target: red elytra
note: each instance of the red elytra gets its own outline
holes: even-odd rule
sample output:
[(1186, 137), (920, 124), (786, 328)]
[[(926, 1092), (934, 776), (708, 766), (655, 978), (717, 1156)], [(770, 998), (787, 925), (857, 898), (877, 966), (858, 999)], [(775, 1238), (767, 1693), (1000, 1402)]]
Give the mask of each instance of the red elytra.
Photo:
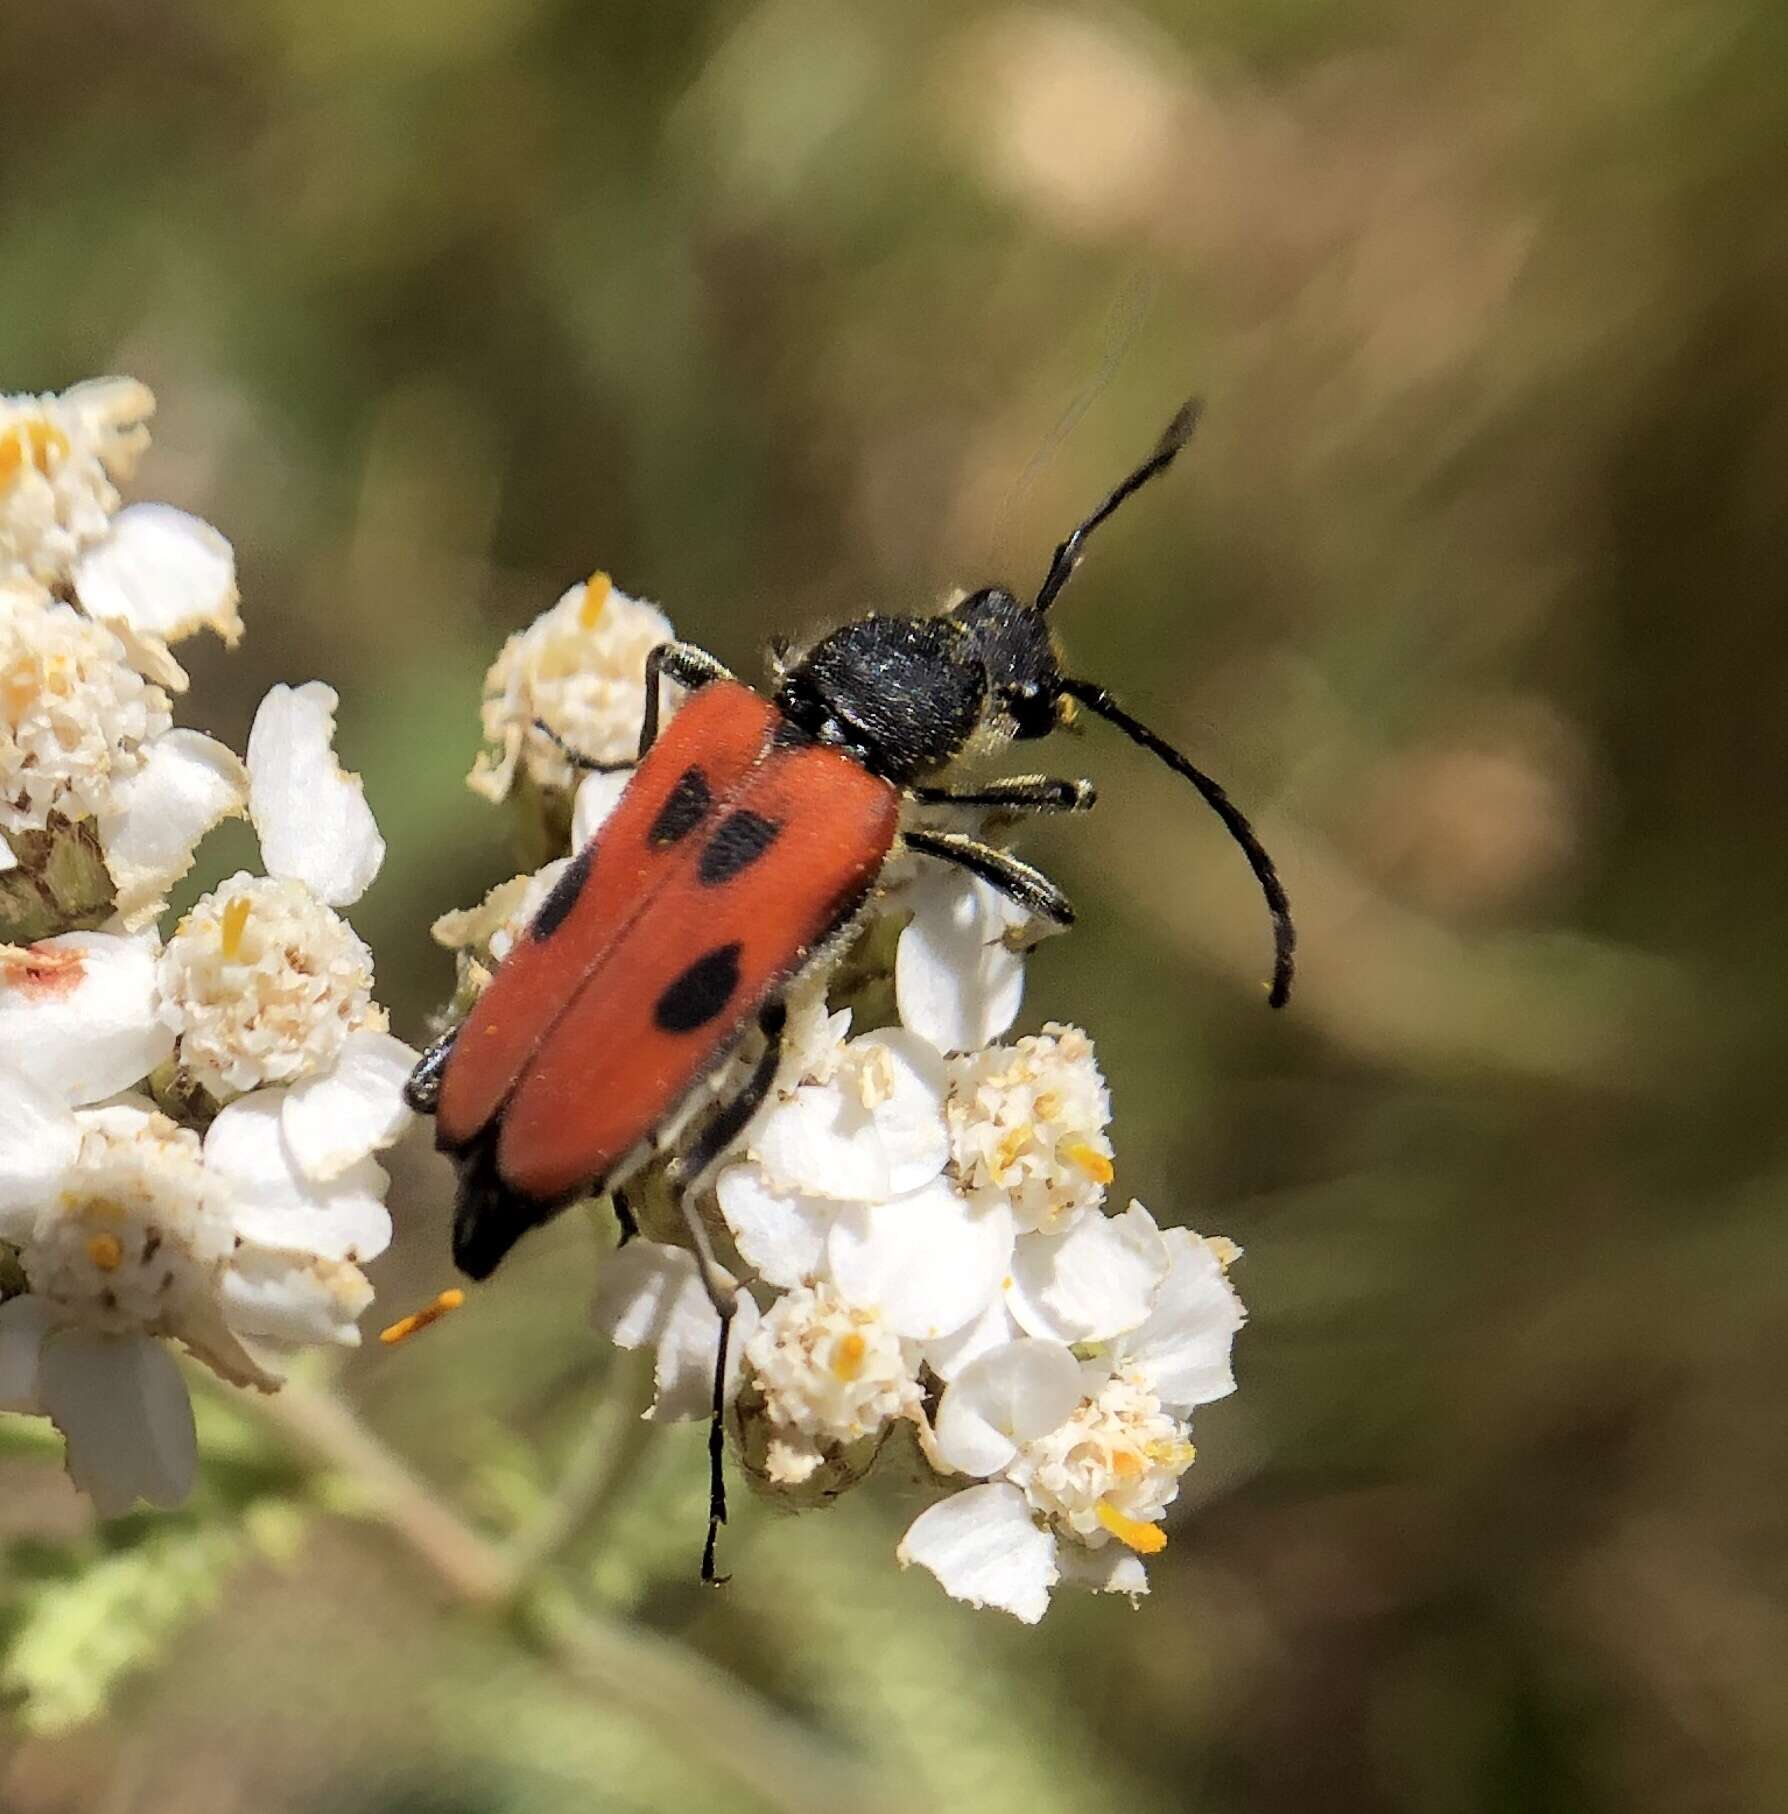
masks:
[(650, 750), (615, 807), (499, 967), (462, 1027), (440, 1085), (436, 1138), (450, 1152), (493, 1138), (496, 1181), (525, 1198), (543, 1202), (596, 1190), (677, 1108), (749, 1027), (755, 1015), (864, 900), (894, 842), (901, 799), (897, 789), (840, 752), (794, 737), (775, 706), (738, 682), (719, 680), (691, 696)]

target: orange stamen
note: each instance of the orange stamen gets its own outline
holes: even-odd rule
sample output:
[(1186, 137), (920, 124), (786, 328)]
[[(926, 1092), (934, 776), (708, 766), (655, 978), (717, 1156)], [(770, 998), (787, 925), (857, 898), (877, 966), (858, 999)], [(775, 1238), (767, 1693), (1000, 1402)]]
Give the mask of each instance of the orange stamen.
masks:
[(465, 1292), (457, 1287), (444, 1290), (429, 1304), (389, 1325), (380, 1332), (380, 1342), (388, 1346), (403, 1342), (460, 1307), (465, 1302)]

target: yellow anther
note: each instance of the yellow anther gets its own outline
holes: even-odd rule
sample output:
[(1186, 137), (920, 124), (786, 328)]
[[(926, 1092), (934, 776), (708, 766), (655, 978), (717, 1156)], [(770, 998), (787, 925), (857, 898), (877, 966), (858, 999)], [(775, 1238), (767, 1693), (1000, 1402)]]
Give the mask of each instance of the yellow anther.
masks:
[(1112, 1472), (1122, 1479), (1138, 1479), (1144, 1471), (1144, 1461), (1133, 1449), (1123, 1448), (1112, 1451), (1110, 1463)]
[[(28, 666), (22, 663), (0, 678), (0, 710), (15, 728), (37, 700), (41, 691), (38, 675)], [(0, 487), (4, 484), (3, 458), (5, 443), (0, 443)]]
[(1008, 1132), (995, 1151), (991, 1168), (995, 1183), (1003, 1186), (1007, 1174), (1016, 1163), (1019, 1156), (1032, 1139), (1034, 1129), (1027, 1123)]
[(123, 1250), (120, 1240), (109, 1232), (90, 1236), (85, 1244), (87, 1254), (94, 1267), (105, 1272), (111, 1272), (117, 1269), (122, 1262)]
[(607, 573), (599, 571), (592, 574), (586, 583), (578, 614), (580, 627), (587, 632), (592, 631), (597, 627), (612, 590), (612, 581)]
[(1067, 1144), (1062, 1150), (1062, 1157), (1070, 1164), (1100, 1185), (1111, 1184), (1115, 1174), (1111, 1159), (1084, 1140)]
[(237, 895), (228, 902), (222, 914), (220, 940), (222, 956), (228, 961), (233, 961), (239, 956), (251, 908), (250, 899), (244, 895)]
[(1095, 1510), (1101, 1525), (1122, 1543), (1136, 1553), (1144, 1555), (1157, 1554), (1166, 1547), (1167, 1537), (1159, 1525), (1134, 1519), (1119, 1511), (1108, 1502), (1101, 1500)]
[(861, 1375), (867, 1344), (864, 1335), (852, 1330), (837, 1339), (833, 1349), (829, 1367), (836, 1378), (847, 1383), (855, 1381)]
[(1193, 1443), (1182, 1439), (1149, 1441), (1143, 1445), (1143, 1453), (1156, 1464), (1182, 1473), (1194, 1461), (1196, 1452)]
[(1059, 1115), (1062, 1106), (1059, 1097), (1052, 1092), (1042, 1092), (1033, 1098), (1033, 1112), (1037, 1118), (1045, 1120), (1053, 1119)]
[(384, 1345), (394, 1345), (403, 1341), (460, 1307), (465, 1301), (465, 1292), (458, 1288), (448, 1288), (440, 1293), (429, 1305), (396, 1321), (382, 1330), (379, 1339)]
[(48, 476), (52, 466), (61, 462), (69, 452), (70, 444), (66, 435), (52, 423), (39, 419), (25, 424), (24, 433), (33, 463), (41, 474)]

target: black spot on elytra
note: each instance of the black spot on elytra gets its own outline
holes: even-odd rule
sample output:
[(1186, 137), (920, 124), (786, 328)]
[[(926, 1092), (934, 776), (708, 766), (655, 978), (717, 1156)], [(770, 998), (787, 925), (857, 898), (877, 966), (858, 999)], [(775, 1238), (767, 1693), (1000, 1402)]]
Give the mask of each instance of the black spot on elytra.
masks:
[(702, 884), (712, 886), (727, 882), (752, 864), (767, 851), (781, 833), (782, 824), (746, 810), (738, 810), (729, 814), (720, 824), (703, 850), (698, 864), (698, 879)]
[(691, 766), (680, 777), (661, 807), (648, 833), (648, 839), (653, 845), (661, 848), (673, 845), (687, 835), (707, 816), (712, 806), (712, 792), (707, 778), (700, 766)]
[(653, 1011), (656, 1025), (665, 1032), (678, 1034), (696, 1031), (720, 1015), (738, 987), (741, 943), (736, 941), (712, 950), (689, 967), (662, 992)]
[(559, 928), (572, 910), (588, 882), (594, 858), (594, 840), (584, 845), (555, 883), (535, 915), (529, 929), (529, 937), (537, 942), (549, 939)]

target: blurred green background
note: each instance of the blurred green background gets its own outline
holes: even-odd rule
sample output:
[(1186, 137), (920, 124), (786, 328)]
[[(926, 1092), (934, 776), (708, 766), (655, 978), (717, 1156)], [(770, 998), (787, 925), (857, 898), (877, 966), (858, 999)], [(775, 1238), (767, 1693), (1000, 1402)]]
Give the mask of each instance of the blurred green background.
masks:
[[(696, 1589), (700, 1432), (631, 1433), (640, 1381), (586, 1329), (590, 1236), (571, 1222), (527, 1244), (470, 1311), (405, 1350), (363, 1352), (346, 1383), (371, 1423), (448, 1496), (494, 1526), (600, 1415), (621, 1465), (566, 1564), (581, 1592), (735, 1676), (906, 1807), (1010, 1810), (1778, 1810), (1788, 1805), (1783, 1074), (1788, 630), (1788, 14), (1776, 0), (1164, 0), (1063, 8), (781, 0), (654, 6), (525, 0), (7, 0), (0, 23), (8, 143), (0, 169), (0, 386), (46, 390), (107, 369), (144, 377), (163, 401), (139, 490), (201, 511), (236, 543), (250, 637), (236, 656), (196, 649), (185, 717), (236, 742), (270, 681), (328, 678), (392, 855), (357, 919), (409, 1038), (450, 982), (427, 923), (512, 870), (504, 818), (466, 792), (481, 674), (503, 637), (598, 565), (747, 671), (766, 636), (999, 578), (1035, 584), (1051, 547), (1195, 388), (1209, 405), (1192, 454), (1109, 530), (1058, 615), (1074, 656), (1226, 781), (1279, 857), (1302, 928), (1300, 991), (1283, 1017), (1262, 1007), (1267, 925), (1241, 859), (1188, 791), (1096, 729), (1057, 762), (1100, 779), (1101, 812), (1026, 846), (1069, 885), (1085, 923), (1035, 961), (1025, 1022), (1078, 1019), (1095, 1033), (1117, 1105), (1118, 1190), (1245, 1247), (1239, 1395), (1198, 1415), (1199, 1452), (1142, 1610), (1063, 1594), (1039, 1632), (956, 1606), (890, 1554), (911, 1504), (880, 1480), (812, 1518), (741, 1510), (724, 1594)], [(318, 1516), (280, 1559), (256, 1559), (101, 1720), (60, 1736), (0, 1728), (0, 1807), (10, 1814), (478, 1814), (766, 1806), (677, 1735), (699, 1709), (617, 1710), (460, 1605), (374, 1526)], [(419, 1149), (401, 1160), (379, 1308), (393, 1313), (447, 1283), (443, 1173)], [(79, 1523), (74, 1496), (43, 1472), (7, 1474), (0, 1537)]]

